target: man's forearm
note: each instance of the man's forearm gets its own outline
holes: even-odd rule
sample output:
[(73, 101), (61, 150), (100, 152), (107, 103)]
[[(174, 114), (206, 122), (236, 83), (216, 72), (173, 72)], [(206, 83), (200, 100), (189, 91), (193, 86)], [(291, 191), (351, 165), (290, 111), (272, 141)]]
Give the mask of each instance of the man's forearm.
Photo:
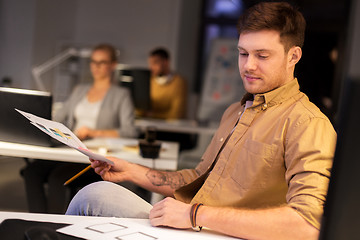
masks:
[(152, 169), (148, 169), (150, 170), (146, 173), (146, 176), (149, 180), (154, 186), (169, 186), (171, 189), (176, 190), (176, 189), (185, 185), (185, 181), (182, 175), (178, 172), (174, 172), (160, 171)]
[(271, 209), (255, 210), (230, 209), (201, 206), (198, 211), (197, 218), (197, 225), (204, 226), (223, 233), (234, 236), (247, 239), (317, 239), (318, 237), (319, 231), (303, 219), (296, 211), (289, 207), (282, 207)]
[(150, 191), (156, 192), (166, 196), (173, 196), (176, 189), (180, 187), (185, 185), (186, 183), (183, 177), (179, 172), (161, 171), (152, 169), (138, 165), (133, 169), (134, 174), (131, 178), (134, 183)]

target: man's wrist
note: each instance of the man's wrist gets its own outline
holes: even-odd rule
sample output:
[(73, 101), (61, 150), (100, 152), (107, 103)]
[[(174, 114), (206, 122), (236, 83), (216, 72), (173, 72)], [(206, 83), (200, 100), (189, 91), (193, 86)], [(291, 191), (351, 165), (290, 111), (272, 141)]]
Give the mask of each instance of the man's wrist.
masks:
[(202, 227), (197, 224), (197, 216), (199, 208), (204, 204), (198, 203), (194, 203), (196, 204), (193, 204), (190, 210), (190, 220), (192, 227), (193, 230), (196, 231), (201, 231)]
[(132, 182), (138, 185), (142, 183), (143, 181), (144, 176), (149, 169), (150, 168), (134, 163), (128, 162), (124, 160), (123, 164), (123, 171), (126, 175), (125, 174), (126, 181)]

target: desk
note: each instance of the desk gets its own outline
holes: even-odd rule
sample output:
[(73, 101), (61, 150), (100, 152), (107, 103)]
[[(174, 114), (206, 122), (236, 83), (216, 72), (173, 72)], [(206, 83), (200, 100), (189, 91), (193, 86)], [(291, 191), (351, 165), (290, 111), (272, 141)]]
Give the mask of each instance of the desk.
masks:
[[(154, 160), (141, 157), (138, 150), (124, 150), (124, 148), (137, 146), (139, 140), (135, 139), (115, 138), (99, 138), (86, 141), (83, 143), (90, 149), (97, 149), (100, 147), (105, 147), (108, 151), (107, 155), (114, 156), (126, 160), (126, 161), (161, 170), (177, 170), (179, 151), (179, 144), (174, 142), (162, 142), (161, 150), (158, 158)], [(56, 147), (45, 147), (23, 144), (4, 142), (0, 141), (0, 155), (15, 157), (49, 160), (69, 162), (84, 163), (90, 164), (89, 158), (76, 150), (66, 146)], [(161, 195), (156, 193), (152, 193), (151, 202), (153, 204), (162, 199)]]
[(135, 122), (135, 126), (139, 128), (140, 130), (145, 131), (147, 127), (151, 126), (156, 127), (159, 131), (174, 132), (180, 133), (197, 134), (203, 134), (212, 135), (216, 132), (218, 125), (219, 124), (209, 124), (208, 126), (204, 126), (198, 123), (197, 121), (193, 120), (167, 120), (153, 119), (149, 119), (143, 118), (145, 119), (136, 119)]
[[(174, 240), (181, 239), (214, 240), (223, 240), (238, 239), (232, 237), (226, 236), (212, 231), (208, 229), (204, 229), (200, 232), (195, 232), (191, 230), (180, 230), (168, 228), (152, 227), (150, 224), (148, 219), (119, 218), (118, 218), (116, 220), (121, 223), (125, 225), (133, 224), (139, 228), (138, 231), (149, 233), (158, 237), (157, 239), (169, 239)], [(115, 218), (96, 217), (78, 216), (56, 215), (54, 214), (35, 214), (31, 213), (9, 212), (0, 212), (0, 222), (6, 219), (20, 219), (33, 221), (50, 222), (72, 224), (79, 224), (83, 223), (87, 221), (107, 221), (115, 219)]]
[[(160, 153), (159, 158), (154, 161), (151, 159), (144, 158), (139, 155), (138, 151), (124, 150), (124, 146), (133, 146), (137, 145), (138, 139), (111, 138), (102, 138), (84, 141), (84, 143), (89, 149), (103, 147), (109, 149), (108, 155), (114, 156), (123, 159), (127, 161), (162, 170), (176, 170), (179, 151), (179, 144), (174, 142), (162, 142), (162, 149)], [(45, 147), (14, 143), (0, 141), (0, 155), (13, 157), (30, 158), (48, 160), (83, 163), (89, 163), (88, 157), (77, 151), (64, 145), (64, 147)]]

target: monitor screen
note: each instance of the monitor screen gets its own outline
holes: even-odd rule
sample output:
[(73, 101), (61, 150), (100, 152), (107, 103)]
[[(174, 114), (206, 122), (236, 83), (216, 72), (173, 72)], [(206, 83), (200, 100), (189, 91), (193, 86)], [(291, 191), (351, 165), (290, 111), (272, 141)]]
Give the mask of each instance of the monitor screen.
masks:
[(125, 87), (129, 88), (133, 99), (134, 104), (136, 109), (139, 110), (145, 111), (150, 109), (150, 72), (148, 69), (134, 68), (125, 69), (119, 70), (118, 75), (118, 79), (119, 85)]
[(43, 146), (51, 146), (51, 137), (38, 130), (36, 127), (29, 123), (29, 121), (16, 111), (15, 108), (23, 111), (28, 112), (47, 119), (51, 119), (52, 97), (50, 93), (46, 92), (22, 89), (0, 87), (0, 111), (1, 115), (0, 120), (0, 141), (20, 143)]
[(320, 234), (320, 239), (324, 240), (341, 239), (360, 239), (360, 157), (359, 153), (360, 143), (360, 110), (359, 106), (360, 98), (360, 79), (348, 79), (343, 96), (338, 117), (339, 121), (337, 127), (337, 132), (338, 136), (336, 149), (327, 198), (325, 205)]

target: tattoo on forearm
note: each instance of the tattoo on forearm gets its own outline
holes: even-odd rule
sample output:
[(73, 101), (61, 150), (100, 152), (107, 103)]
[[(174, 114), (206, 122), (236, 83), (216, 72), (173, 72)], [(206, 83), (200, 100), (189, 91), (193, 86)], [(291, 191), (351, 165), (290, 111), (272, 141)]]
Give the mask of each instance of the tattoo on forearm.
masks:
[(156, 186), (163, 186), (168, 185), (173, 189), (177, 189), (185, 185), (186, 183), (183, 177), (183, 175), (177, 172), (167, 172), (154, 170), (150, 169), (146, 174), (147, 177), (152, 184)]

